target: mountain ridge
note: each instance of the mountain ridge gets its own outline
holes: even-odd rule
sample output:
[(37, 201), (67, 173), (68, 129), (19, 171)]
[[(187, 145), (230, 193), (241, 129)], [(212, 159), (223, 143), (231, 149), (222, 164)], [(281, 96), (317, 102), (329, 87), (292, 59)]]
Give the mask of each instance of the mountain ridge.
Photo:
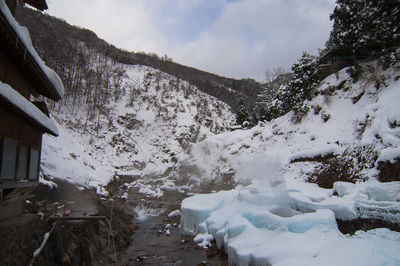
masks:
[(69, 55), (78, 53), (79, 42), (84, 42), (87, 47), (92, 48), (122, 64), (143, 65), (155, 68), (189, 82), (197, 86), (200, 90), (218, 98), (232, 107), (234, 107), (240, 97), (244, 98), (248, 102), (252, 104), (256, 101), (256, 97), (262, 91), (263, 85), (252, 79), (236, 79), (224, 77), (177, 63), (166, 57), (161, 58), (154, 54), (147, 54), (139, 52), (130, 52), (116, 47), (99, 38), (95, 33), (90, 30), (71, 25), (61, 19), (24, 7), (17, 7), (16, 18), (22, 25), (27, 27), (32, 37), (33, 43), (35, 47), (46, 47), (46, 53), (40, 53), (42, 57), (50, 66), (54, 68), (52, 61), (59, 60), (54, 50), (61, 47)]

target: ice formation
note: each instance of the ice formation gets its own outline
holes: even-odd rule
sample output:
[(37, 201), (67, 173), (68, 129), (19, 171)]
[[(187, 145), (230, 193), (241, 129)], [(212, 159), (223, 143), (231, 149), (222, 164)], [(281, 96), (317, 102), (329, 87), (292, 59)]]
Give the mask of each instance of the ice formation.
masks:
[[(358, 231), (352, 236), (342, 234), (338, 229), (336, 218), (349, 219), (360, 217), (373, 217), (377, 215), (395, 222), (400, 222), (400, 204), (398, 197), (400, 182), (393, 182), (384, 184), (374, 181), (356, 185), (342, 182), (336, 183), (334, 188), (330, 190), (319, 188), (313, 184), (295, 181), (287, 184), (287, 191), (284, 183), (272, 183), (268, 186), (252, 185), (211, 194), (201, 194), (185, 199), (181, 207), (181, 229), (183, 233), (196, 236), (195, 241), (199, 242), (215, 238), (218, 248), (223, 248), (228, 255), (230, 263), (238, 265), (400, 265), (400, 233), (383, 228), (366, 231)], [(338, 195), (332, 195), (336, 191)]]

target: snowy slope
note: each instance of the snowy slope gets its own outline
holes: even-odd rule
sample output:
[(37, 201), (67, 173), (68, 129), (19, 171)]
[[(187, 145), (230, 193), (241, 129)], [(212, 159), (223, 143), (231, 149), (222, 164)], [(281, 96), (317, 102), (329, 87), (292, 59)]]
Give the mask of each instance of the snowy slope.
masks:
[[(162, 175), (166, 170), (175, 165), (178, 154), (183, 153), (189, 148), (191, 144), (212, 135), (225, 131), (231, 125), (234, 118), (227, 105), (206, 94), (201, 92), (195, 87), (186, 82), (151, 68), (142, 66), (119, 65), (126, 72), (121, 84), (124, 89), (124, 95), (117, 100), (111, 99), (105, 108), (108, 114), (99, 116), (99, 126), (97, 126), (97, 118), (90, 120), (87, 115), (87, 107), (83, 105), (73, 109), (70, 103), (64, 103), (59, 112), (53, 111), (61, 135), (56, 138), (49, 136), (45, 136), (43, 141), (42, 162), (43, 173), (48, 176), (65, 179), (82, 186), (105, 186), (114, 175), (138, 175), (151, 178)], [(160, 189), (153, 186), (147, 192), (154, 195), (160, 194)], [(138, 184), (145, 188), (147, 184)]]
[[(309, 103), (310, 111), (300, 122), (294, 122), (292, 113), (248, 130), (240, 130), (213, 136), (193, 146), (190, 154), (181, 159), (178, 169), (193, 169), (185, 172), (184, 177), (202, 184), (220, 179), (224, 176), (230, 176), (237, 185), (233, 190), (197, 195), (182, 201), (181, 231), (207, 241), (214, 238), (219, 248), (224, 247), (232, 264), (239, 265), (399, 265), (400, 234), (383, 228), (364, 232), (359, 230), (354, 236), (344, 235), (338, 230), (336, 219), (353, 220), (358, 218), (377, 219), (395, 224), (400, 224), (400, 182), (381, 183), (377, 181), (379, 175), (378, 162), (395, 161), (400, 157), (400, 137), (399, 132), (400, 110), (398, 106), (400, 99), (400, 71), (393, 68), (384, 71), (372, 63), (362, 67), (366, 70), (358, 82), (354, 82), (344, 69), (323, 81), (315, 96)], [(327, 160), (332, 160), (344, 166), (334, 173), (357, 183), (335, 182), (332, 188), (322, 188), (305, 180), (316, 181), (315, 176), (321, 178), (329, 172), (323, 172)], [(202, 246), (209, 244), (205, 241)]]
[[(252, 165), (247, 167), (249, 172), (256, 167), (263, 167), (262, 159), (267, 155), (271, 155), (280, 159), (286, 176), (303, 179), (307, 178), (319, 163), (312, 159), (333, 156), (349, 156), (343, 160), (350, 160), (354, 171), (360, 170), (359, 179), (374, 177), (378, 175), (377, 165), (381, 161), (395, 161), (400, 155), (400, 141), (399, 132), (400, 110), (398, 106), (400, 99), (400, 72), (390, 69), (385, 72), (375, 69), (373, 73), (366, 73), (365, 77), (354, 83), (344, 68), (338, 73), (338, 77), (334, 74), (325, 79), (317, 91), (318, 95), (309, 102), (310, 110), (306, 116), (302, 118), (301, 122), (293, 122), (293, 114), (289, 113), (266, 124), (261, 124), (249, 130), (243, 130), (220, 134), (209, 138), (193, 147), (191, 153), (182, 163), (182, 167), (186, 164), (199, 169), (195, 171), (202, 173), (192, 178), (213, 179), (218, 178), (217, 174), (223, 172), (235, 172), (235, 181), (244, 183), (255, 178), (262, 178), (263, 171), (253, 170), (254, 173), (242, 173), (243, 169), (242, 165)], [(388, 86), (382, 86), (377, 90), (375, 82), (371, 81), (370, 75), (377, 75), (385, 77), (384, 83)], [(360, 156), (369, 157), (360, 160)]]

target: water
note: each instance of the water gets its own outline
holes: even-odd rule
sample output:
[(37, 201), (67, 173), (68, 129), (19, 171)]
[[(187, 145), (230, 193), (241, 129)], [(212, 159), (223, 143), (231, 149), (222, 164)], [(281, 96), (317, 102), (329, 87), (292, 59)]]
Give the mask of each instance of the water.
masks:
[[(142, 200), (136, 195), (130, 195), (129, 200), (125, 203), (137, 216), (132, 223), (139, 227), (133, 235), (131, 246), (121, 255), (120, 264), (123, 265), (227, 265), (227, 260), (225, 256), (216, 253), (216, 249), (205, 251), (200, 249), (193, 242), (193, 237), (185, 236), (180, 234), (179, 225), (180, 217), (168, 218), (168, 214), (174, 210), (179, 209), (181, 200), (186, 196), (178, 192), (171, 191), (165, 194), (161, 199), (155, 200)], [(169, 235), (166, 234), (166, 224), (170, 224)], [(212, 258), (209, 254), (213, 254)]]

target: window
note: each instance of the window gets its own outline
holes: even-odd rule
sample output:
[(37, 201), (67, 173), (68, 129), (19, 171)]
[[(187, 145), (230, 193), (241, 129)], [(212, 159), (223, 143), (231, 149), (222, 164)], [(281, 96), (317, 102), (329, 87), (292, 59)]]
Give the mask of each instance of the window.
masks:
[(31, 148), (30, 151), (29, 170), (29, 179), (32, 180), (36, 180), (38, 179), (39, 161), (39, 152), (37, 149)]
[(15, 170), (17, 155), (17, 143), (13, 141), (4, 138), (3, 141), (2, 157), (1, 168), (1, 176), (0, 176), (2, 180), (11, 180), (15, 178)]
[(19, 150), (18, 162), (17, 175), (17, 179), (27, 179), (28, 164), (28, 160), (29, 150), (27, 146), (21, 144)]
[(27, 180), (34, 181), (38, 180), (39, 167), (40, 159), (40, 150), (31, 147), (25, 144), (19, 144), (18, 142), (5, 137), (0, 137), (0, 182), (10, 181), (14, 181)]

